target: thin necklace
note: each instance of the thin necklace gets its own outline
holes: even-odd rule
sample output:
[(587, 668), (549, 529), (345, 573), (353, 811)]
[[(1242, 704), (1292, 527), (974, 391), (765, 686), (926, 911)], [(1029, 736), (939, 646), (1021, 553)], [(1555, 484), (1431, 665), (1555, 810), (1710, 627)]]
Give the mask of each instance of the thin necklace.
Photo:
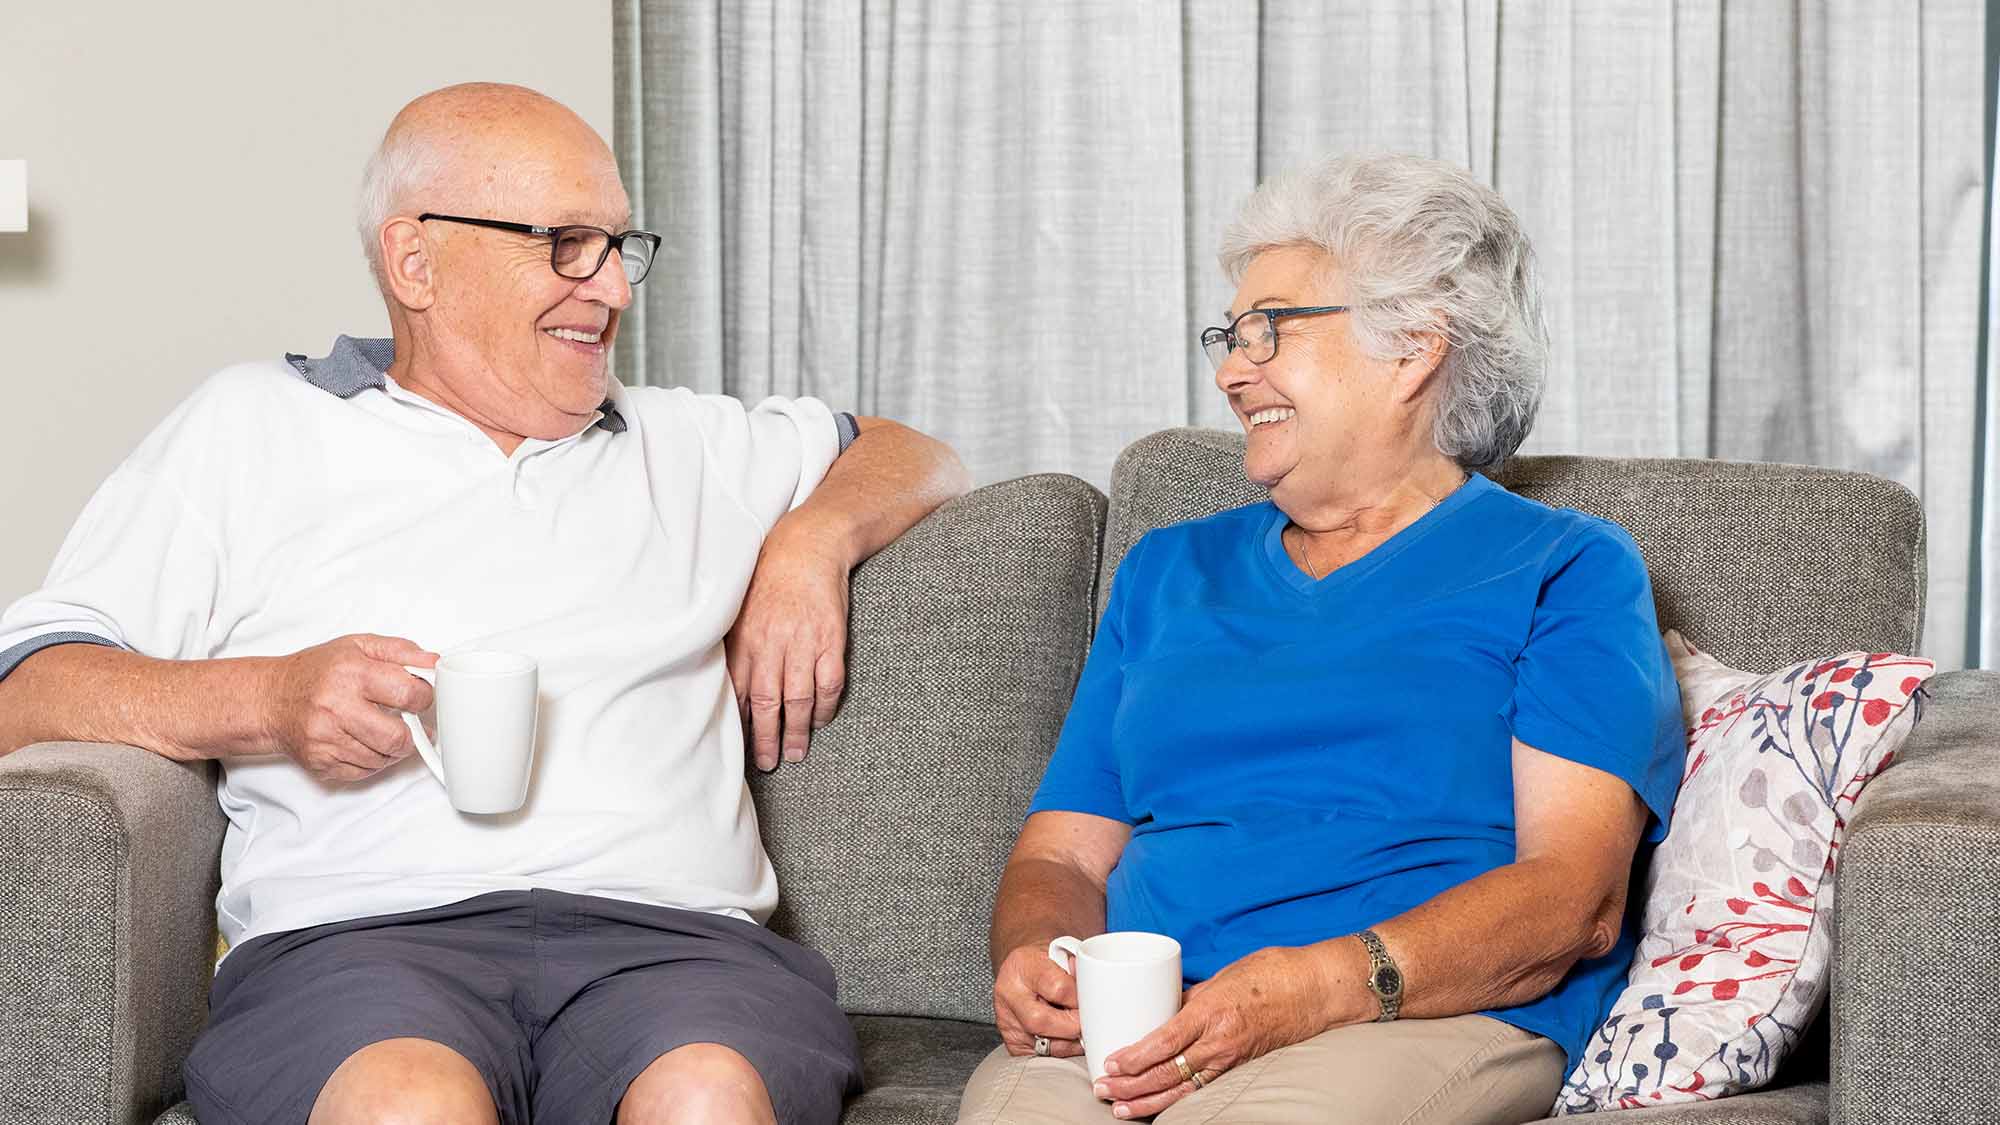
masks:
[[(1297, 539), (1300, 545), (1300, 553), (1309, 575), (1314, 582), (1319, 581), (1322, 577), (1315, 567), (1310, 556), (1307, 534), (1303, 528), (1294, 523), (1290, 526), (1297, 531)], [(1469, 475), (1462, 477), (1460, 482), (1443, 495), (1433, 498), (1420, 519), (1438, 506), (1444, 498), (1454, 492), (1469, 479)]]

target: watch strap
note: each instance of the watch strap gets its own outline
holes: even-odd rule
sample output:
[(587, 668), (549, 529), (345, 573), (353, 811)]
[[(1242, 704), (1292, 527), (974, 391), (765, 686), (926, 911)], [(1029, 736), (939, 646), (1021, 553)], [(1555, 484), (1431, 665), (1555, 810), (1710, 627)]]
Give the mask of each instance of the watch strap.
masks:
[[(1377, 999), (1381, 1010), (1376, 1022), (1393, 1021), (1399, 1017), (1403, 990), (1403, 980), (1400, 968), (1389, 954), (1380, 937), (1371, 930), (1366, 929), (1356, 932), (1356, 937), (1361, 941), (1370, 958), (1370, 968), (1366, 984)], [(1378, 983), (1385, 967), (1393, 974), (1394, 989), (1385, 989)]]

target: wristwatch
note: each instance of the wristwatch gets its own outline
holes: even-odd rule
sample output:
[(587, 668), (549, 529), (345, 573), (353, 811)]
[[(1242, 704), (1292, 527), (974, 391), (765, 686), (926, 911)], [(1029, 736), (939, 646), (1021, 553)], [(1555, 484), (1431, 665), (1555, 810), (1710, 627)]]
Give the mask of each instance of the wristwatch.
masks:
[(1370, 970), (1365, 982), (1378, 1001), (1381, 1010), (1377, 1022), (1393, 1021), (1399, 1016), (1404, 986), (1403, 975), (1378, 936), (1371, 930), (1363, 929), (1355, 935), (1362, 943), (1370, 956)]

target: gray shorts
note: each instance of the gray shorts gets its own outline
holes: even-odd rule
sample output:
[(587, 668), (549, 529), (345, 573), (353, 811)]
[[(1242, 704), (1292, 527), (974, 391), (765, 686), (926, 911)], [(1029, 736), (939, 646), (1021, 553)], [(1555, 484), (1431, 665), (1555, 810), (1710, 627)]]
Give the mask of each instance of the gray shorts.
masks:
[(836, 1003), (833, 971), (823, 958), (752, 923), (723, 916), (547, 891), (498, 892), (430, 910), (335, 923), (253, 939), (227, 956), (212, 986), (210, 1018), (184, 1068), (189, 1097), (203, 1125), (304, 1123), (324, 1083), (347, 1057), (371, 1043), (404, 1036), (432, 1040), (459, 1052), (480, 1071), (506, 1125), (609, 1124), (629, 1083), (662, 1054), (686, 1044), (717, 1043), (734, 1049), (756, 1066), (782, 1122), (834, 1122), (862, 1077), (858, 1048), (850, 1023)]

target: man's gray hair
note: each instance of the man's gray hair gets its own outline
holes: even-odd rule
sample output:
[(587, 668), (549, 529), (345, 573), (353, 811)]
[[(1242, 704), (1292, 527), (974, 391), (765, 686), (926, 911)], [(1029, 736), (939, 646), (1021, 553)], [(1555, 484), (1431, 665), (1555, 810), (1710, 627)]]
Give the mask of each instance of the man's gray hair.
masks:
[(395, 215), (413, 213), (419, 206), (418, 199), (437, 184), (449, 163), (450, 154), (427, 135), (425, 130), (392, 128), (384, 137), (364, 167), (358, 200), (357, 225), (367, 262), (379, 288), (386, 295), (389, 291), (385, 264), (382, 259), (378, 233), (382, 224)]
[(1318, 248), (1347, 281), (1353, 331), (1363, 349), (1377, 358), (1396, 358), (1418, 350), (1422, 333), (1439, 333), (1447, 340), (1433, 439), (1438, 450), (1469, 470), (1497, 468), (1517, 450), (1533, 425), (1546, 376), (1548, 341), (1532, 250), (1515, 214), (1498, 194), (1452, 163), (1408, 155), (1342, 155), (1261, 183), (1223, 235), (1219, 260), (1232, 282), (1239, 283), (1255, 257), (1268, 250), (1294, 246)]

